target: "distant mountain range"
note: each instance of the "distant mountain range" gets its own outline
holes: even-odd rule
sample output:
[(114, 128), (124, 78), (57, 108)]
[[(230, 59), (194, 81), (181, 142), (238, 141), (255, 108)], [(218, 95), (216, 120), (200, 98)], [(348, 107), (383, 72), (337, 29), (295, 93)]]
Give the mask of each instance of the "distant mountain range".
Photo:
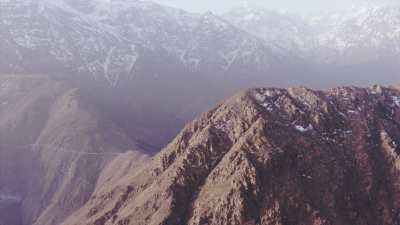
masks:
[[(82, 1), (44, 0), (34, 1), (25, 0), (18, 2), (12, 1), (3, 3), (1, 24), (2, 30), (2, 48), (9, 50), (1, 52), (8, 60), (2, 62), (2, 70), (37, 70), (41, 72), (48, 70), (56, 69), (61, 66), (69, 72), (90, 75), (97, 79), (103, 80), (112, 86), (120, 85), (124, 81), (143, 74), (148, 67), (154, 63), (173, 64), (177, 71), (182, 70), (195, 71), (204, 73), (209, 72), (213, 75), (226, 71), (235, 71), (245, 66), (254, 70), (258, 69), (263, 71), (284, 56), (282, 52), (267, 43), (256, 38), (249, 34), (238, 29), (218, 16), (211, 13), (200, 15), (194, 14), (144, 1), (112, 1), (108, 3), (101, 1)], [(40, 53), (41, 57), (27, 58), (32, 54)], [(164, 71), (153, 71), (152, 76)]]
[(323, 88), (346, 84), (369, 85), (376, 82), (388, 84), (399, 81), (397, 74), (399, 62), (400, 8), (394, 7), (369, 8), (358, 10), (351, 10), (347, 13), (329, 14), (307, 17), (246, 7), (237, 9), (222, 15), (212, 13), (196, 14), (146, 1), (58, 0), (1, 1), (0, 36), (1, 58), (0, 73), (44, 73), (63, 78), (94, 93), (107, 93), (106, 96), (116, 96), (136, 108), (154, 108), (186, 121), (220, 99), (240, 89), (258, 85), (281, 86), (300, 84)]
[[(18, 0), (0, 2), (0, 42), (1, 52), (0, 73), (43, 73), (64, 78), (93, 92), (110, 92), (109, 96), (117, 96), (140, 108), (156, 108), (186, 121), (220, 99), (242, 88), (260, 85), (281, 86), (300, 84), (323, 88), (346, 84), (368, 85), (379, 82), (388, 84), (400, 81), (397, 76), (399, 53), (400, 8), (394, 7), (369, 8), (358, 10), (351, 10), (347, 13), (329, 14), (306, 17), (254, 8), (239, 8), (222, 15), (212, 13), (196, 14), (146, 1), (58, 0)], [(150, 88), (154, 94), (147, 93)], [(185, 91), (185, 97), (179, 94)], [(203, 96), (198, 98), (200, 92)], [(168, 96), (168, 100), (162, 98)]]
[(349, 65), (380, 60), (386, 60), (391, 59), (396, 62), (399, 62), (400, 47), (399, 49), (400, 29), (400, 7), (388, 6), (386, 7), (351, 8), (344, 12), (306, 16), (300, 16), (292, 14), (275, 12), (256, 8), (238, 8), (222, 16), (230, 22), (267, 42), (274, 43), (283, 48), (293, 52), (300, 57), (317, 62), (322, 63), (338, 65)]

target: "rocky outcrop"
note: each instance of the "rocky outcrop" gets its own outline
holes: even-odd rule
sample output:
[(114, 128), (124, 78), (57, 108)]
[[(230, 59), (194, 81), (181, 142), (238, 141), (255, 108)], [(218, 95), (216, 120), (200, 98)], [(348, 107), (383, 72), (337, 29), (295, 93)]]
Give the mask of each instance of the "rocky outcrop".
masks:
[(86, 204), (65, 221), (63, 225), (131, 225), (202, 224), (225, 225), (261, 224), (352, 225), (378, 224), (391, 225), (400, 223), (400, 180), (399, 176), (400, 104), (400, 92), (394, 88), (375, 87), (367, 89), (351, 87), (336, 88), (326, 92), (316, 91), (301, 87), (288, 89), (258, 89), (250, 90), (233, 97), (206, 113), (186, 127), (171, 143), (140, 170), (130, 171), (111, 182), (102, 183)]

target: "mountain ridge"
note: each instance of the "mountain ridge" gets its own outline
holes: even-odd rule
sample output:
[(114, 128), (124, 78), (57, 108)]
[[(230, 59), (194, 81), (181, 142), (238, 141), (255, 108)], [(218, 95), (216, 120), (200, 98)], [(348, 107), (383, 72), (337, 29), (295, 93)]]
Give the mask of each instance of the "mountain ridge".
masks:
[(400, 204), (397, 197), (400, 193), (398, 176), (399, 152), (397, 140), (400, 136), (400, 105), (398, 101), (400, 93), (397, 89), (375, 86), (371, 88), (342, 87), (323, 92), (300, 87), (287, 89), (253, 89), (226, 100), (185, 127), (176, 139), (172, 142), (137, 173), (129, 174), (119, 182), (93, 195), (90, 201), (62, 224), (124, 224), (128, 225), (151, 224), (346, 224), (395, 224), (399, 222)]

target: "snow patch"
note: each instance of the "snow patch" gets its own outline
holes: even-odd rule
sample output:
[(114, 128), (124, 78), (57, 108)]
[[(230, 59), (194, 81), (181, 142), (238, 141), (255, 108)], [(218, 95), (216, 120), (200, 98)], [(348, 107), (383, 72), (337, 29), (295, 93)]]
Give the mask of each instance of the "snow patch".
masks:
[(355, 110), (348, 110), (348, 113), (353, 114), (357, 114), (359, 113)]
[(400, 96), (392, 96), (393, 103), (398, 107), (400, 107)]
[(262, 106), (268, 110), (266, 111), (272, 112), (274, 110), (274, 106), (272, 104), (268, 103), (263, 103)]
[(260, 93), (256, 93), (255, 95), (255, 99), (260, 103), (263, 104), (265, 102), (266, 98), (266, 96)]
[(299, 125), (295, 125), (295, 129), (301, 132), (306, 132), (310, 131), (314, 129), (312, 125), (310, 124), (309, 123), (308, 127), (304, 127)]

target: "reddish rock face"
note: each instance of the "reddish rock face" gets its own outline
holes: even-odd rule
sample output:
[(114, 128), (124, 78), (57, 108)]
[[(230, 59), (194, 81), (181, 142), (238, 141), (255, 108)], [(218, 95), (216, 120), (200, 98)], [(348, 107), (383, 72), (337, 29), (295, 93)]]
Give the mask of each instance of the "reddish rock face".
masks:
[(387, 225), (400, 224), (400, 93), (397, 89), (377, 86), (369, 89), (351, 87), (333, 89), (327, 92), (315, 91), (305, 88), (249, 90), (230, 99), (206, 113), (186, 127), (173, 142), (155, 157), (138, 173), (129, 173), (118, 182), (104, 183), (87, 204), (66, 221), (64, 225), (91, 224), (99, 225), (108, 224), (130, 225), (187, 224), (239, 225), (248, 224), (283, 225), (301, 224), (308, 225), (374, 225), (378, 224)]

